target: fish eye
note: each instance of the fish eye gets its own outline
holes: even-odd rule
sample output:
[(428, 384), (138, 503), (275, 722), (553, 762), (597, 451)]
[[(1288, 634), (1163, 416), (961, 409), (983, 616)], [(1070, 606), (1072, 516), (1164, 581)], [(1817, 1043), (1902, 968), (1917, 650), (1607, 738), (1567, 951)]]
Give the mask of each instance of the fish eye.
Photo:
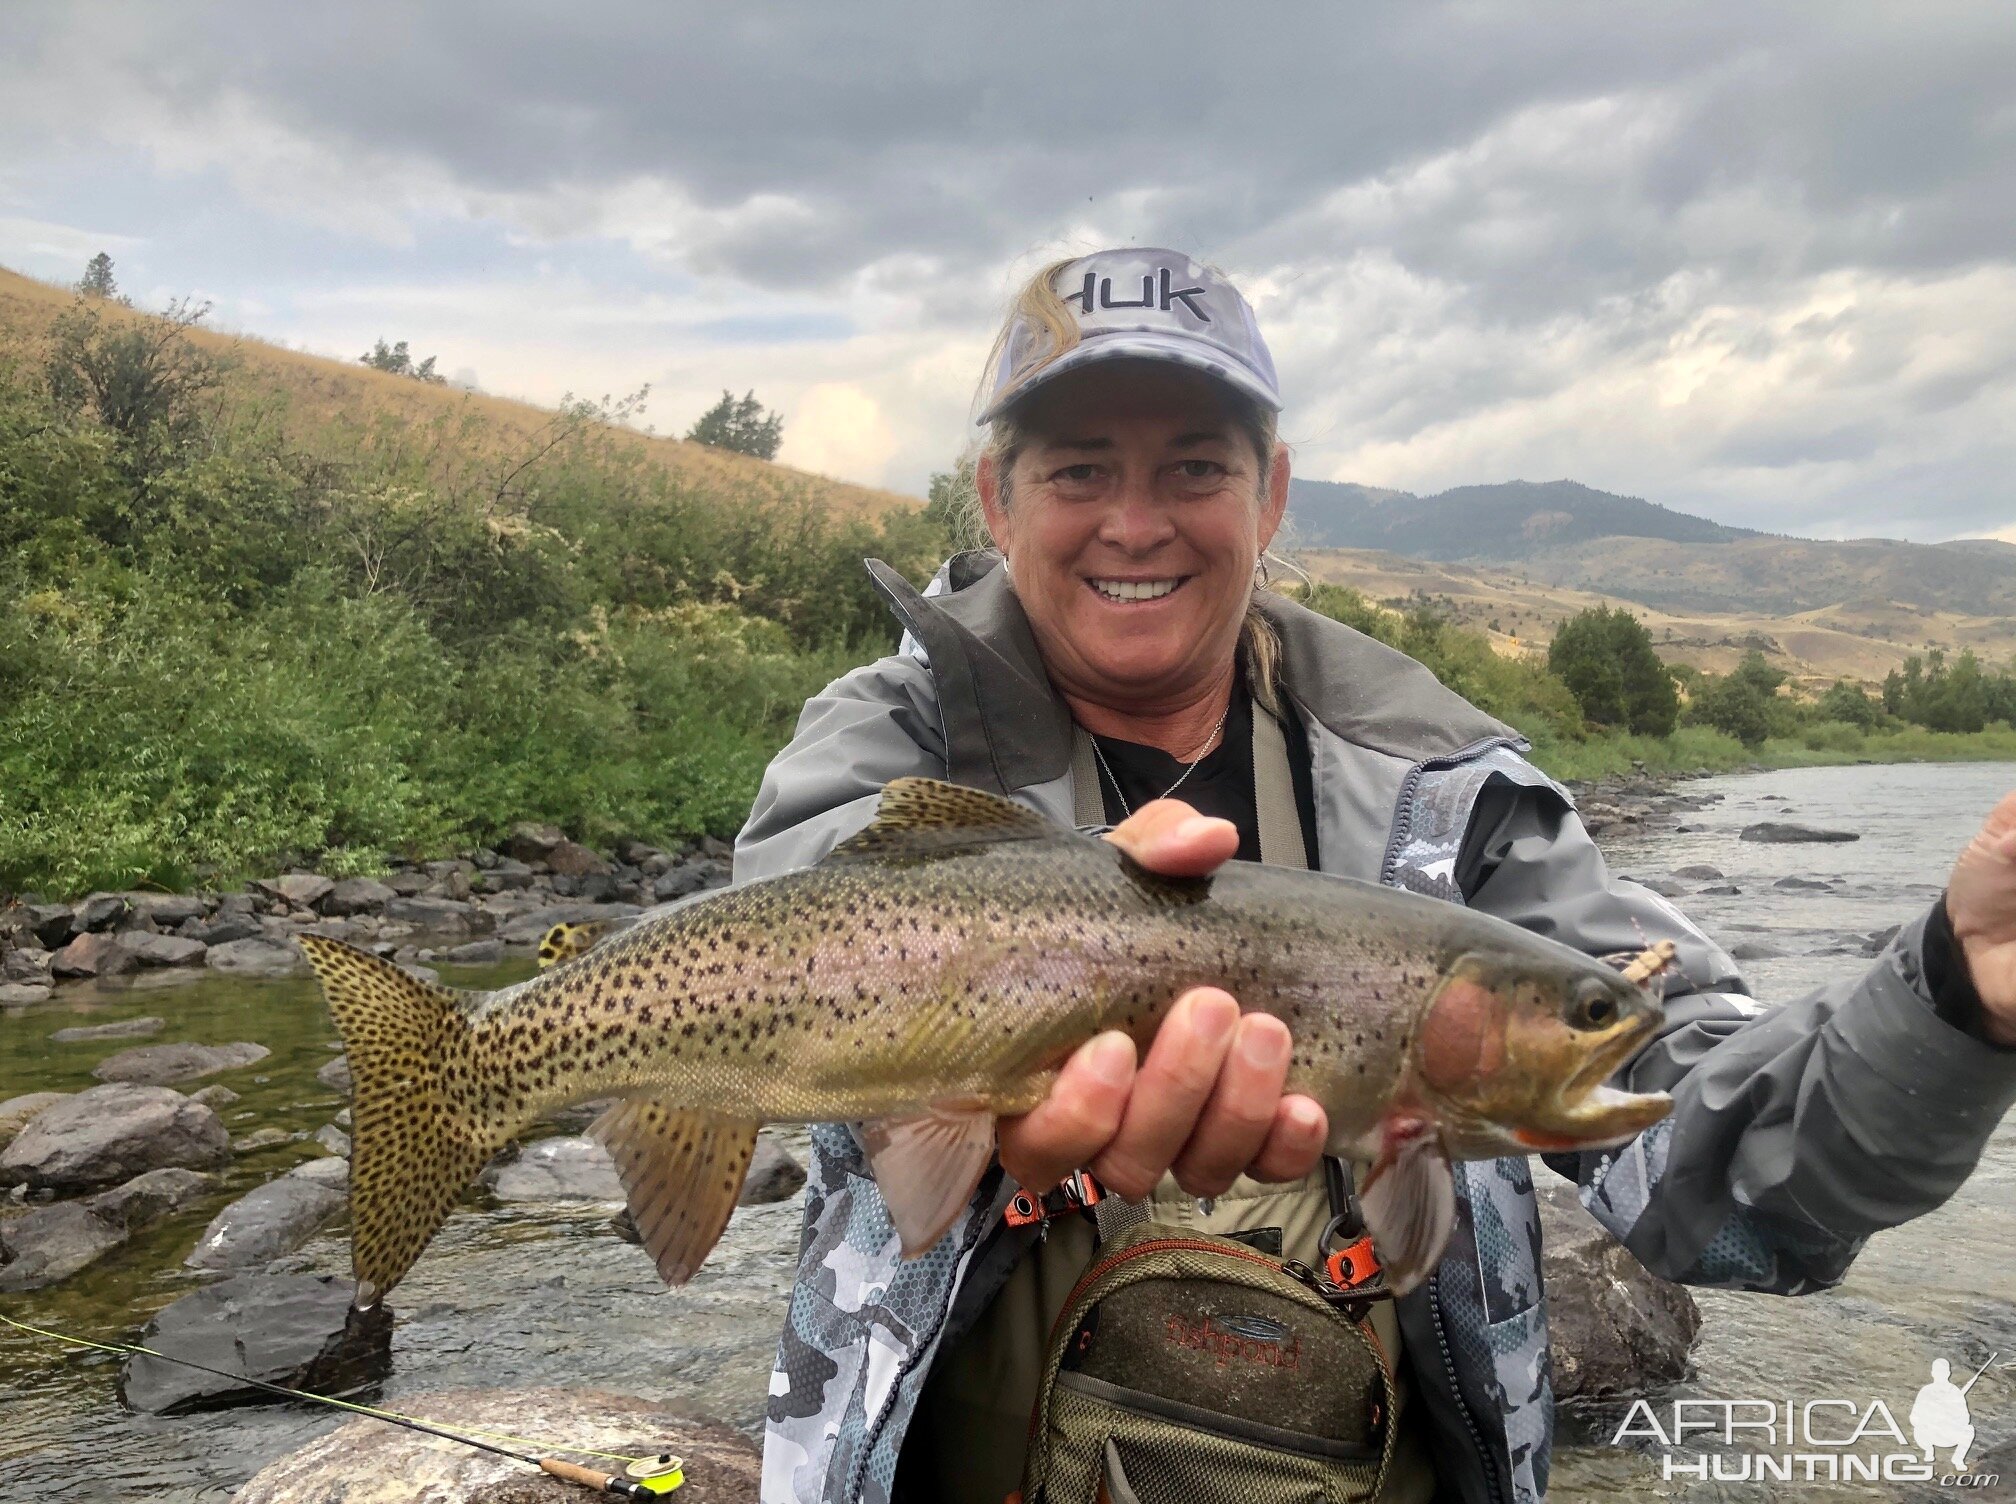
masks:
[(1617, 1022), (1622, 1012), (1615, 995), (1597, 979), (1591, 978), (1580, 984), (1568, 1011), (1567, 1020), (1573, 1028), (1594, 1030), (1603, 1029)]

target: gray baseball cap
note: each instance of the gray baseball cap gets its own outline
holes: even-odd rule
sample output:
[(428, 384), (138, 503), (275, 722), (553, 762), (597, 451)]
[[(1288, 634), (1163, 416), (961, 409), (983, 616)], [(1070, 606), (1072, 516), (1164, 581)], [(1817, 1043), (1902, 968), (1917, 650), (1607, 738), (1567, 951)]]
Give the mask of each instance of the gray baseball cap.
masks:
[(1229, 281), (1180, 252), (1159, 248), (1126, 247), (1097, 252), (1069, 263), (1054, 276), (1053, 287), (1077, 321), (1081, 338), (1073, 348), (1022, 381), (1015, 378), (1047, 346), (1048, 333), (1019, 318), (1002, 348), (977, 423), (989, 424), (1006, 408), (1056, 377), (1097, 361), (1130, 358), (1174, 362), (1210, 373), (1271, 410), (1282, 408), (1274, 365), (1250, 307)]

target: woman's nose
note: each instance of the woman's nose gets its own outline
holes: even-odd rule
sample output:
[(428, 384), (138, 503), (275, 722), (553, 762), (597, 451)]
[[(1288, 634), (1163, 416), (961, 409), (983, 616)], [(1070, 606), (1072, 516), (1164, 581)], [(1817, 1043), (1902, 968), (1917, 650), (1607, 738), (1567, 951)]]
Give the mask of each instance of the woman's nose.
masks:
[(1112, 497), (1103, 517), (1100, 533), (1101, 541), (1132, 554), (1144, 553), (1168, 541), (1174, 534), (1173, 522), (1166, 509), (1158, 503), (1146, 479), (1126, 482)]

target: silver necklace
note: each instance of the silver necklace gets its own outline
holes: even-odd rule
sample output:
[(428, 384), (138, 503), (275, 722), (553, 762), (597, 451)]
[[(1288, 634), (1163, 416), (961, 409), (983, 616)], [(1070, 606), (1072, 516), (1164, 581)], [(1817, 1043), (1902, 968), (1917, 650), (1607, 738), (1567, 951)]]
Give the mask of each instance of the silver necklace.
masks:
[[(1230, 702), (1229, 698), (1226, 708), (1207, 739), (1179, 776), (1158, 798), (1168, 798), (1186, 781), (1209, 753), (1221, 734), (1229, 717)], [(1122, 805), (1123, 817), (1131, 817), (1133, 811), (1100, 746), (1098, 736), (1091, 735), (1092, 745), (1098, 764)]]

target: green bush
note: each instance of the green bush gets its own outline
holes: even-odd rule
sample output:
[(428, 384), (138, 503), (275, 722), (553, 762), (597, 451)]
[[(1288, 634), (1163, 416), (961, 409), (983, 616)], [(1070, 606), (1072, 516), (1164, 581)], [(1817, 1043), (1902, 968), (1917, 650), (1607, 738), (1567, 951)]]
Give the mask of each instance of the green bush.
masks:
[(1677, 723), (1679, 706), (1672, 677), (1655, 652), (1649, 631), (1628, 610), (1597, 607), (1582, 611), (1563, 624), (1548, 647), (1547, 666), (1573, 693), (1585, 718), (1595, 724), (1658, 737), (1670, 735)]

